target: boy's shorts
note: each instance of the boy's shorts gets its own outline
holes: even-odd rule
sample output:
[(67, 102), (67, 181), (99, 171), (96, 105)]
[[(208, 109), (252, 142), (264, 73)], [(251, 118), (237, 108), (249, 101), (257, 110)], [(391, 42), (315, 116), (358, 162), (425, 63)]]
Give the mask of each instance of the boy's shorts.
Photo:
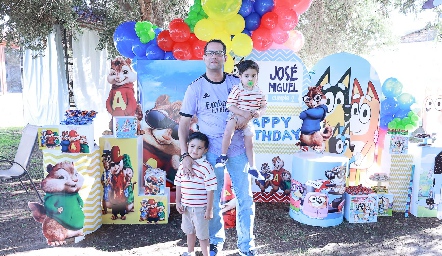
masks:
[[(252, 120), (248, 122), (246, 126), (241, 130), (243, 130), (244, 136), (255, 136), (255, 129), (253, 123), (253, 118)], [(237, 117), (234, 113), (230, 112), (229, 113), (227, 120), (228, 121), (233, 119), (236, 123), (238, 121), (237, 118)], [(235, 129), (237, 129), (236, 126)]]
[(182, 215), (182, 222), (181, 227), (182, 231), (186, 234), (196, 234), (197, 239), (202, 240), (209, 239), (209, 220), (203, 219), (206, 211), (206, 207), (192, 207), (184, 206), (184, 212)]

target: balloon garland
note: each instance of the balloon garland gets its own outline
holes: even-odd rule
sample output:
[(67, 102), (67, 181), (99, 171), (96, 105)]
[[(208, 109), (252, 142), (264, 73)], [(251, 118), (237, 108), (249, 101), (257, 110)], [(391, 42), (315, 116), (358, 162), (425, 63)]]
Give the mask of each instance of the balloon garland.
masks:
[(114, 44), (119, 53), (125, 57), (130, 58), (158, 60), (162, 59), (171, 60), (175, 59), (182, 60), (197, 60), (202, 59), (205, 43), (212, 39), (220, 39), (227, 45), (228, 62), (232, 55), (244, 57), (250, 54), (252, 50), (264, 51), (271, 48), (275, 44), (283, 45), (295, 51), (299, 51), (304, 43), (304, 38), (300, 31), (295, 30), (300, 16), (310, 7), (312, 0), (195, 0), (185, 19), (175, 19), (170, 22), (167, 29), (158, 28), (149, 21), (128, 21), (119, 25), (114, 32)]
[(389, 78), (384, 81), (382, 88), (382, 92), (386, 98), (381, 102), (381, 110), (380, 127), (384, 129), (409, 131), (417, 127), (419, 118), (418, 115), (411, 110), (411, 105), (415, 103), (415, 97), (408, 93), (402, 93), (402, 89), (403, 87), (402, 83), (395, 78)]

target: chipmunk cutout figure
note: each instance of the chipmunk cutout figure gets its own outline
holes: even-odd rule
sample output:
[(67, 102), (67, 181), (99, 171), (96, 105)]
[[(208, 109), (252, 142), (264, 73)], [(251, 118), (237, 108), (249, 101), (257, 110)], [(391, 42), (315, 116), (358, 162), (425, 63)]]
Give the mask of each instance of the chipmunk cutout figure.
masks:
[[(107, 111), (113, 116), (136, 116), (139, 121), (142, 119), (142, 113), (140, 104), (137, 104), (135, 96), (134, 83), (137, 79), (137, 75), (131, 67), (131, 61), (132, 60), (119, 56), (111, 61), (111, 68), (107, 78), (107, 80), (112, 86), (106, 101), (106, 105)], [(109, 124), (109, 129), (113, 131), (112, 118)], [(142, 134), (140, 129), (138, 126), (137, 134)], [(106, 134), (111, 134), (113, 133), (107, 130)]]
[(323, 153), (324, 147), (323, 142), (329, 139), (332, 135), (332, 130), (330, 126), (326, 126), (322, 131), (320, 123), (325, 119), (328, 109), (325, 104), (326, 100), (326, 96), (322, 93), (321, 86), (308, 87), (308, 93), (303, 96), (303, 100), (308, 108), (300, 113), (299, 117), (303, 122), (301, 128), (300, 142), (301, 150), (308, 151), (308, 146), (312, 147), (315, 151)]
[(82, 187), (84, 180), (83, 176), (78, 173), (72, 162), (60, 162), (54, 166), (50, 164), (47, 167), (48, 174), (43, 180), (41, 184), (42, 190), (46, 192), (44, 199), (44, 205), (34, 202), (29, 202), (28, 204), (33, 216), (36, 221), (42, 223), (43, 234), (47, 240), (48, 245), (55, 246), (66, 244), (66, 239), (72, 237), (83, 236), (83, 229), (85, 217), (82, 209), (84, 204), (78, 192)]

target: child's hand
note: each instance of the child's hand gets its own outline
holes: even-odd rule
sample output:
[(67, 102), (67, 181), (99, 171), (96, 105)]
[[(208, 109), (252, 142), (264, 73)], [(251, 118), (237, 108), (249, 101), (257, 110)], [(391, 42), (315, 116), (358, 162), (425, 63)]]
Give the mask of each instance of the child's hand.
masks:
[(176, 208), (179, 213), (182, 214), (184, 213), (184, 208), (181, 203), (180, 201), (176, 201)]
[(205, 216), (204, 214), (204, 219), (209, 220), (213, 218), (213, 209), (206, 209)]

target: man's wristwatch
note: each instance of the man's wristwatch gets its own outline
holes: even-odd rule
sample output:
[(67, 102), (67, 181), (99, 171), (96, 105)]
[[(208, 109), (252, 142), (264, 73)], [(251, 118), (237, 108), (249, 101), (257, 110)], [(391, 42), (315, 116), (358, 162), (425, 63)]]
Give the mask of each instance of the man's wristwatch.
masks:
[(187, 158), (185, 157), (190, 156), (190, 154), (186, 152), (187, 153), (183, 153), (180, 157), (179, 161), (182, 162), (184, 158)]

